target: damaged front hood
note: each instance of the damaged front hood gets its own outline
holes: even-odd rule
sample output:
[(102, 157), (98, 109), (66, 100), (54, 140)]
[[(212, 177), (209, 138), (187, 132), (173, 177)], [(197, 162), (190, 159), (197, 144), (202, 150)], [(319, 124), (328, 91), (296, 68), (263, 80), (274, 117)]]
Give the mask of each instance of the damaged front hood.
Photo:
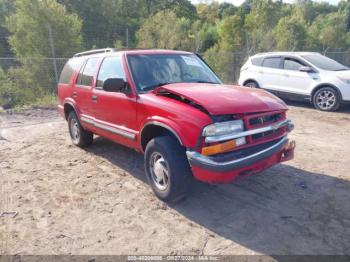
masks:
[(231, 114), (250, 113), (271, 111), (280, 110), (286, 110), (287, 108), (285, 103), (275, 96), (263, 90), (229, 85), (214, 84), (192, 83), (178, 83), (176, 84), (171, 84), (162, 86), (154, 91), (155, 93), (159, 95), (165, 92), (171, 93), (194, 102), (207, 110), (212, 115)]

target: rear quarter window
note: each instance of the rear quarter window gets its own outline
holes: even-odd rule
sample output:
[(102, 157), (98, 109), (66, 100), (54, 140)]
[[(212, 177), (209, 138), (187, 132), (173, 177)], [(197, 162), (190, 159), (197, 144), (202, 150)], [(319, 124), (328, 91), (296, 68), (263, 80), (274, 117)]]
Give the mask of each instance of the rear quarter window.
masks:
[(93, 57), (88, 59), (84, 67), (85, 68), (82, 68), (77, 79), (77, 82), (75, 82), (79, 85), (87, 86), (91, 86), (95, 73), (97, 69), (97, 66), (99, 59), (98, 57)]
[(258, 57), (256, 58), (252, 58), (251, 61), (253, 65), (257, 66), (261, 66), (263, 61), (263, 58), (262, 57)]
[(62, 84), (69, 84), (73, 74), (75, 71), (79, 71), (83, 63), (83, 59), (79, 58), (72, 58), (74, 59), (70, 59), (65, 65), (62, 71), (59, 79), (59, 83)]

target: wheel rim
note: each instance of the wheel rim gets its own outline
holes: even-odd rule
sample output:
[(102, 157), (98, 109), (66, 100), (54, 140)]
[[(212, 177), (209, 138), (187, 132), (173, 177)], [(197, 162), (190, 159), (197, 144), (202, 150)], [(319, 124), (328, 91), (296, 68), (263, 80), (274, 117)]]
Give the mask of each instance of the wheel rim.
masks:
[(169, 170), (167, 162), (165, 160), (161, 154), (157, 152), (155, 152), (151, 155), (150, 162), (150, 169), (152, 180), (155, 185), (159, 190), (163, 191), (167, 189), (169, 185)]
[(256, 87), (255, 83), (251, 82), (248, 83), (244, 86), (252, 88), (256, 88)]
[(70, 133), (72, 138), (74, 142), (79, 141), (80, 137), (80, 131), (79, 124), (77, 120), (73, 118), (72, 120), (71, 118), (70, 127)]
[(319, 108), (320, 108), (323, 110), (328, 110), (334, 107), (334, 106), (336, 102), (336, 97), (335, 93), (329, 90), (323, 90), (318, 94), (316, 98), (316, 102)]

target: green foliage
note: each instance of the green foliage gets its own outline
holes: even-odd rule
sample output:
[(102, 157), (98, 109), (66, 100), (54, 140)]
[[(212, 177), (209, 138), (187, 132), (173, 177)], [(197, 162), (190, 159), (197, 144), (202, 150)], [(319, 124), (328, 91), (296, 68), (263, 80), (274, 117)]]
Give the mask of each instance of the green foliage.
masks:
[(269, 51), (273, 49), (275, 43), (273, 38), (272, 31), (275, 26), (283, 15), (281, 6), (283, 5), (280, 1), (275, 3), (271, 0), (253, 0), (252, 3), (252, 7), (251, 11), (245, 18), (245, 27), (247, 34), (247, 43), (249, 43), (248, 49), (253, 48), (256, 52), (265, 51)]
[(239, 8), (230, 3), (224, 2), (219, 5), (219, 15), (221, 19), (227, 16), (231, 16), (236, 14)]
[(221, 50), (230, 51), (234, 51), (241, 50), (244, 45), (244, 39), (243, 22), (240, 16), (236, 15), (232, 16), (228, 16), (222, 20), (222, 21), (219, 26), (219, 31), (220, 41), (219, 45)]
[(1, 97), (1, 104), (6, 107), (11, 107), (32, 102), (55, 90), (56, 83), (55, 81), (52, 61), (39, 59), (43, 57), (51, 57), (51, 51), (49, 39), (49, 30), (51, 29), (55, 52), (57, 57), (69, 57), (76, 52), (82, 49), (82, 40), (80, 32), (81, 28), (81, 20), (77, 15), (68, 13), (63, 5), (59, 4), (54, 0), (17, 0), (16, 5), (15, 12), (6, 19), (6, 24), (7, 28), (11, 34), (9, 40), (12, 50), (22, 64), (18, 67), (10, 68), (6, 75), (2, 70)]
[(176, 49), (180, 49), (189, 50), (193, 49), (194, 45), (194, 38), (189, 29), (190, 21), (185, 18), (178, 18), (174, 12), (170, 11), (161, 11), (146, 20), (145, 21), (139, 31), (137, 32), (138, 46), (142, 48), (155, 48)]
[(0, 0), (0, 56), (6, 56), (11, 54), (9, 43), (7, 41), (7, 37), (9, 37), (9, 33), (6, 27), (4, 27), (6, 16), (10, 15), (14, 10), (14, 1), (10, 0)]
[(6, 109), (16, 106), (24, 105), (32, 102), (36, 100), (38, 95), (40, 95), (42, 91), (35, 88), (23, 87), (17, 84), (22, 81), (16, 78), (21, 76), (21, 79), (26, 78), (26, 74), (17, 74), (14, 69), (11, 73), (12, 77), (8, 76), (0, 67), (0, 106)]
[(319, 49), (324, 50), (333, 47), (348, 49), (350, 42), (350, 34), (347, 30), (347, 17), (345, 13), (340, 11), (336, 12), (330, 13), (326, 15), (319, 15), (312, 24), (309, 29), (310, 35), (314, 40), (315, 44)]
[(193, 24), (192, 31), (194, 32), (196, 41), (197, 48), (196, 49), (197, 52), (201, 52), (207, 50), (212, 47), (218, 42), (219, 38), (219, 34), (217, 28), (217, 26), (206, 22), (202, 23), (202, 22), (198, 20)]
[(15, 54), (21, 65), (9, 69), (5, 62), (1, 65), (5, 71), (0, 70), (0, 105), (13, 106), (35, 101), (45, 96), (45, 101), (50, 101), (56, 86), (52, 61), (39, 58), (52, 57), (49, 39), (49, 26), (51, 29), (56, 57), (69, 57), (73, 54), (84, 49), (111, 47), (121, 48), (130, 47), (179, 49), (200, 52), (225, 82), (237, 77), (241, 63), (248, 54), (277, 50), (285, 51), (296, 50), (309, 50), (323, 52), (330, 49), (348, 50), (350, 46), (350, 1), (340, 1), (337, 6), (322, 2), (315, 2), (311, 0), (297, 0), (293, 5), (279, 0), (246, 0), (239, 7), (229, 3), (204, 2), (194, 5), (188, 0), (0, 0), (0, 56)]
[(109, 46), (113, 46), (114, 41), (120, 41), (126, 46), (126, 30), (130, 30), (130, 42), (134, 41), (132, 33), (138, 28), (139, 23), (138, 19), (140, 15), (139, 1), (115, 0), (61, 0), (60, 2), (71, 12), (77, 14), (82, 19), (83, 25), (82, 30), (85, 49), (98, 48), (104, 48)]
[(16, 0), (16, 6), (15, 13), (9, 16), (7, 20), (7, 27), (11, 34), (9, 42), (14, 52), (18, 58), (37, 57), (51, 57), (51, 53), (49, 41), (49, 27), (51, 27), (56, 56), (61, 57), (69, 57), (76, 52), (81, 49), (82, 39), (80, 34), (81, 26), (81, 20), (77, 15), (68, 13), (63, 5), (59, 4), (54, 0)]
[(219, 6), (218, 2), (215, 1), (210, 4), (201, 3), (196, 6), (197, 13), (200, 20), (205, 21), (212, 24), (216, 23), (219, 20), (220, 16), (220, 4)]
[(97, 48), (103, 48), (109, 46), (113, 46), (117, 40), (122, 46), (126, 46), (127, 37), (126, 30), (129, 30), (129, 46), (136, 46), (136, 33), (145, 19), (155, 14), (160, 11), (168, 10), (173, 12), (179, 17), (184, 17), (191, 20), (196, 19), (196, 11), (194, 6), (187, 0), (103, 0), (59, 0), (59, 2), (66, 6), (69, 11), (76, 13), (82, 18), (83, 22), (82, 30), (84, 41), (84, 45), (86, 49)]
[(337, 11), (337, 7), (326, 2), (314, 2), (310, 0), (298, 0), (295, 6), (295, 12), (304, 20), (308, 23), (310, 23), (315, 20), (316, 17), (323, 14), (323, 15), (326, 14)]
[(280, 19), (277, 25), (273, 30), (273, 34), (276, 41), (276, 48), (279, 50), (289, 50), (298, 51), (303, 50), (306, 44), (307, 34), (306, 24), (304, 20), (300, 19), (300, 17), (296, 16), (289, 16)]

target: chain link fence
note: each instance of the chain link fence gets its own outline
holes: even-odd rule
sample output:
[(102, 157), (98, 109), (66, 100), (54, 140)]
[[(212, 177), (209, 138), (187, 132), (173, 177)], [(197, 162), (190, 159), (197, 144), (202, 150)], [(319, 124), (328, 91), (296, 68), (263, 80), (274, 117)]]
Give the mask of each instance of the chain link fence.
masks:
[(41, 84), (43, 88), (49, 91), (54, 91), (54, 86), (57, 85), (58, 78), (65, 64), (69, 58), (37, 58), (33, 57), (24, 59), (19, 59), (12, 57), (0, 57), (0, 68), (6, 73), (10, 72), (17, 69), (24, 68), (29, 71), (33, 69), (31, 73), (35, 74), (36, 79), (31, 79)]
[[(17, 78), (25, 78), (25, 70), (32, 71), (33, 74), (29, 74), (33, 79), (30, 80), (37, 85), (39, 85), (46, 91), (54, 93), (56, 92), (57, 81), (56, 74), (59, 77), (61, 71), (69, 58), (29, 58), (22, 60), (11, 57), (0, 57), (0, 66), (5, 74), (16, 70), (23, 68), (25, 68), (21, 76), (21, 71), (16, 74), (12, 74), (16, 78), (12, 78), (14, 81)], [(203, 57), (211, 67), (220, 77), (225, 83), (237, 83), (242, 65), (244, 64), (248, 57), (246, 53), (238, 52), (217, 52), (215, 53), (202, 55)], [(347, 66), (350, 66), (350, 51), (330, 51), (322, 53), (325, 55)]]

